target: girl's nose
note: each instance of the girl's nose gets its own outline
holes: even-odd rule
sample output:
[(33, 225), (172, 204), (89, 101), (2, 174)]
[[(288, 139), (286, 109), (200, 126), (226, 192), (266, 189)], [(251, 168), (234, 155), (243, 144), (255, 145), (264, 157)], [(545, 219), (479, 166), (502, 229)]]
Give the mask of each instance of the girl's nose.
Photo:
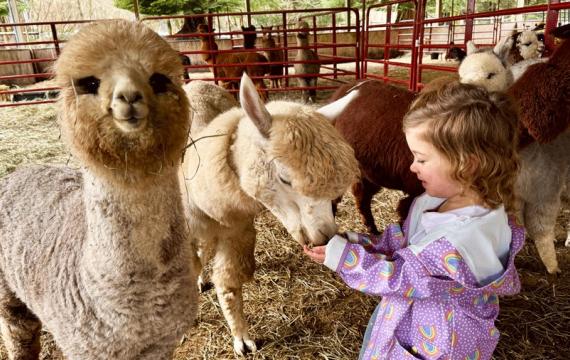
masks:
[(412, 162), (410, 166), (410, 171), (414, 173), (416, 173), (416, 171), (415, 162)]

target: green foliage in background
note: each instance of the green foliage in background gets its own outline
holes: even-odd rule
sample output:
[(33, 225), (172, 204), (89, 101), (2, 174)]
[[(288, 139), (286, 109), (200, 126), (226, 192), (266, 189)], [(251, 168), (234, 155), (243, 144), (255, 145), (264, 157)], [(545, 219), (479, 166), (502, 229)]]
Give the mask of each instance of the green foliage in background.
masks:
[[(240, 10), (243, 6), (243, 1), (239, 0), (153, 0), (139, 0), (139, 12), (146, 15), (163, 15), (186, 14), (199, 14), (206, 13), (209, 11), (214, 12), (231, 11)], [(133, 0), (114, 0), (115, 6), (127, 10), (134, 11)]]
[[(5, 0), (0, 0), (0, 17), (8, 17), (9, 13), (8, 2)], [(26, 9), (26, 4), (22, 1), (18, 1), (16, 2), (18, 9), (20, 12)]]

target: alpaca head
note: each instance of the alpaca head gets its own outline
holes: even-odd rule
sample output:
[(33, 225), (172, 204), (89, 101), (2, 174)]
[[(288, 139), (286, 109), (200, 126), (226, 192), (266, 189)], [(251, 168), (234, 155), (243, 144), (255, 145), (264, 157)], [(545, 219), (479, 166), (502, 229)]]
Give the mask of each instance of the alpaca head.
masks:
[(189, 127), (189, 115), (188, 102), (181, 87), (183, 70), (179, 54), (165, 41), (153, 31), (139, 23), (120, 20), (95, 22), (85, 26), (66, 44), (55, 66), (56, 80), (62, 89), (59, 101), (60, 111), (60, 123), (65, 140), (75, 155), (91, 170), (119, 182), (134, 183), (151, 176), (155, 177), (164, 170), (175, 167), (179, 164), (186, 141)]
[(529, 30), (525, 30), (518, 34), (516, 38), (516, 46), (521, 56), (524, 60), (538, 58), (541, 56), (544, 50), (545, 46), (543, 41), (540, 41), (537, 35), (534, 31)]
[(458, 69), (461, 83), (471, 84), (484, 87), (489, 91), (505, 91), (513, 82), (513, 76), (506, 62), (506, 59), (513, 41), (512, 37), (508, 36), (503, 39), (492, 49), (478, 49), (472, 41), (467, 42), (467, 57), (465, 57)]
[(254, 25), (246, 26), (248, 27), (241, 26), (243, 33), (244, 31), (243, 38), (243, 44), (244, 48), (249, 49), (254, 48), (255, 46), (257, 37), (256, 28)]
[(311, 107), (291, 102), (272, 102), (264, 105), (250, 79), (244, 74), (241, 81), (240, 102), (249, 120), (240, 122), (250, 136), (249, 142), (255, 142), (257, 149), (255, 155), (251, 156), (249, 161), (239, 165), (240, 183), (245, 192), (268, 208), (284, 225), (292, 236), (301, 244), (323, 244), (337, 231), (332, 211), (331, 201), (343, 194), (356, 179), (359, 173), (358, 165), (352, 149), (335, 129), (327, 118)]
[(273, 39), (272, 32), (272, 30), (273, 26), (261, 26), (262, 32), (262, 38), (265, 39)]
[(300, 39), (307, 39), (309, 35), (309, 31), (310, 27), (308, 23), (307, 22), (303, 20), (299, 20), (297, 24), (297, 26), (299, 30), (296, 36)]

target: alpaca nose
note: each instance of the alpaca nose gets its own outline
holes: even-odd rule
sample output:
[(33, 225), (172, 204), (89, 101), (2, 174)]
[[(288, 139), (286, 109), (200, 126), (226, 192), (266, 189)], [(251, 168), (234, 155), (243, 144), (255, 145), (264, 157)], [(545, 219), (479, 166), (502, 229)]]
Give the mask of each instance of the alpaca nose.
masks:
[(120, 125), (124, 130), (138, 128), (142, 125), (149, 112), (149, 111), (146, 99), (143, 93), (132, 79), (125, 77), (118, 80), (112, 95), (111, 106), (111, 110), (114, 118), (125, 126)]
[(115, 98), (121, 101), (131, 105), (139, 101), (143, 100), (143, 96), (141, 92), (137, 91), (133, 91), (125, 90), (119, 92), (115, 94)]

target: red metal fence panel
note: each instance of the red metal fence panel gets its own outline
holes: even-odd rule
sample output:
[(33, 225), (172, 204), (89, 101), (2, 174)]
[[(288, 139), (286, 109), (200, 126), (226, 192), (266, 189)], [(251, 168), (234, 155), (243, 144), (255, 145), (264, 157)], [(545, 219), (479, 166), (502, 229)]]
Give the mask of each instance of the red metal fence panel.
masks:
[[(237, 92), (236, 84), (242, 73), (228, 70), (238, 68), (252, 70), (252, 77), (262, 84), (266, 95), (314, 90), (318, 90), (322, 99), (326, 98), (327, 92), (348, 81), (361, 78), (372, 78), (405, 86), (415, 92), (435, 76), (456, 72), (457, 63), (441, 62), (443, 54), (453, 47), (464, 49), (467, 40), (474, 40), (480, 45), (492, 45), (515, 29), (522, 30), (531, 24), (545, 23), (545, 41), (548, 51), (553, 49), (553, 38), (547, 34), (555, 27), (569, 22), (570, 0), (543, 0), (545, 4), (506, 9), (499, 8), (499, 1), (490, 12), (475, 0), (464, 0), (464, 9), (455, 9), (445, 16), (431, 15), (427, 0), (392, 0), (381, 4), (369, 6), (363, 10), (363, 22), (358, 10), (353, 8), (337, 8), (233, 13), (161, 17), (147, 17), (141, 20), (156, 30), (164, 22), (182, 22), (189, 19), (206, 24), (206, 31), (182, 34), (163, 34), (173, 47), (190, 60), (185, 65), (187, 80), (198, 79), (212, 81), (226, 85), (229, 91)], [(12, 24), (0, 24), (3, 41), (0, 45), (0, 107), (45, 103), (54, 101), (58, 89), (49, 81), (42, 81), (51, 77), (50, 68), (68, 37), (87, 21), (67, 21)], [(15, 27), (20, 27), (25, 38), (18, 41), (5, 36)], [(294, 68), (309, 69), (314, 64), (320, 64), (320, 71), (295, 74)], [(244, 48), (244, 39), (258, 37), (253, 48)], [(261, 37), (272, 34), (275, 44), (268, 47)], [(267, 73), (255, 73), (256, 68), (268, 65), (272, 70)], [(314, 57), (298, 57), (300, 52), (317, 54), (318, 58)], [(306, 33), (308, 39), (300, 43), (297, 34)], [(317, 83), (298, 82), (302, 79), (320, 79)], [(239, 25), (257, 25), (256, 29), (242, 29)], [(218, 59), (226, 57), (224, 61), (204, 60), (210, 56)], [(299, 21), (306, 22), (306, 28), (300, 29)], [(267, 59), (254, 54), (266, 54)], [(207, 38), (208, 47), (202, 46)], [(272, 26), (271, 30), (262, 27)], [(268, 89), (265, 82), (272, 86)]]

